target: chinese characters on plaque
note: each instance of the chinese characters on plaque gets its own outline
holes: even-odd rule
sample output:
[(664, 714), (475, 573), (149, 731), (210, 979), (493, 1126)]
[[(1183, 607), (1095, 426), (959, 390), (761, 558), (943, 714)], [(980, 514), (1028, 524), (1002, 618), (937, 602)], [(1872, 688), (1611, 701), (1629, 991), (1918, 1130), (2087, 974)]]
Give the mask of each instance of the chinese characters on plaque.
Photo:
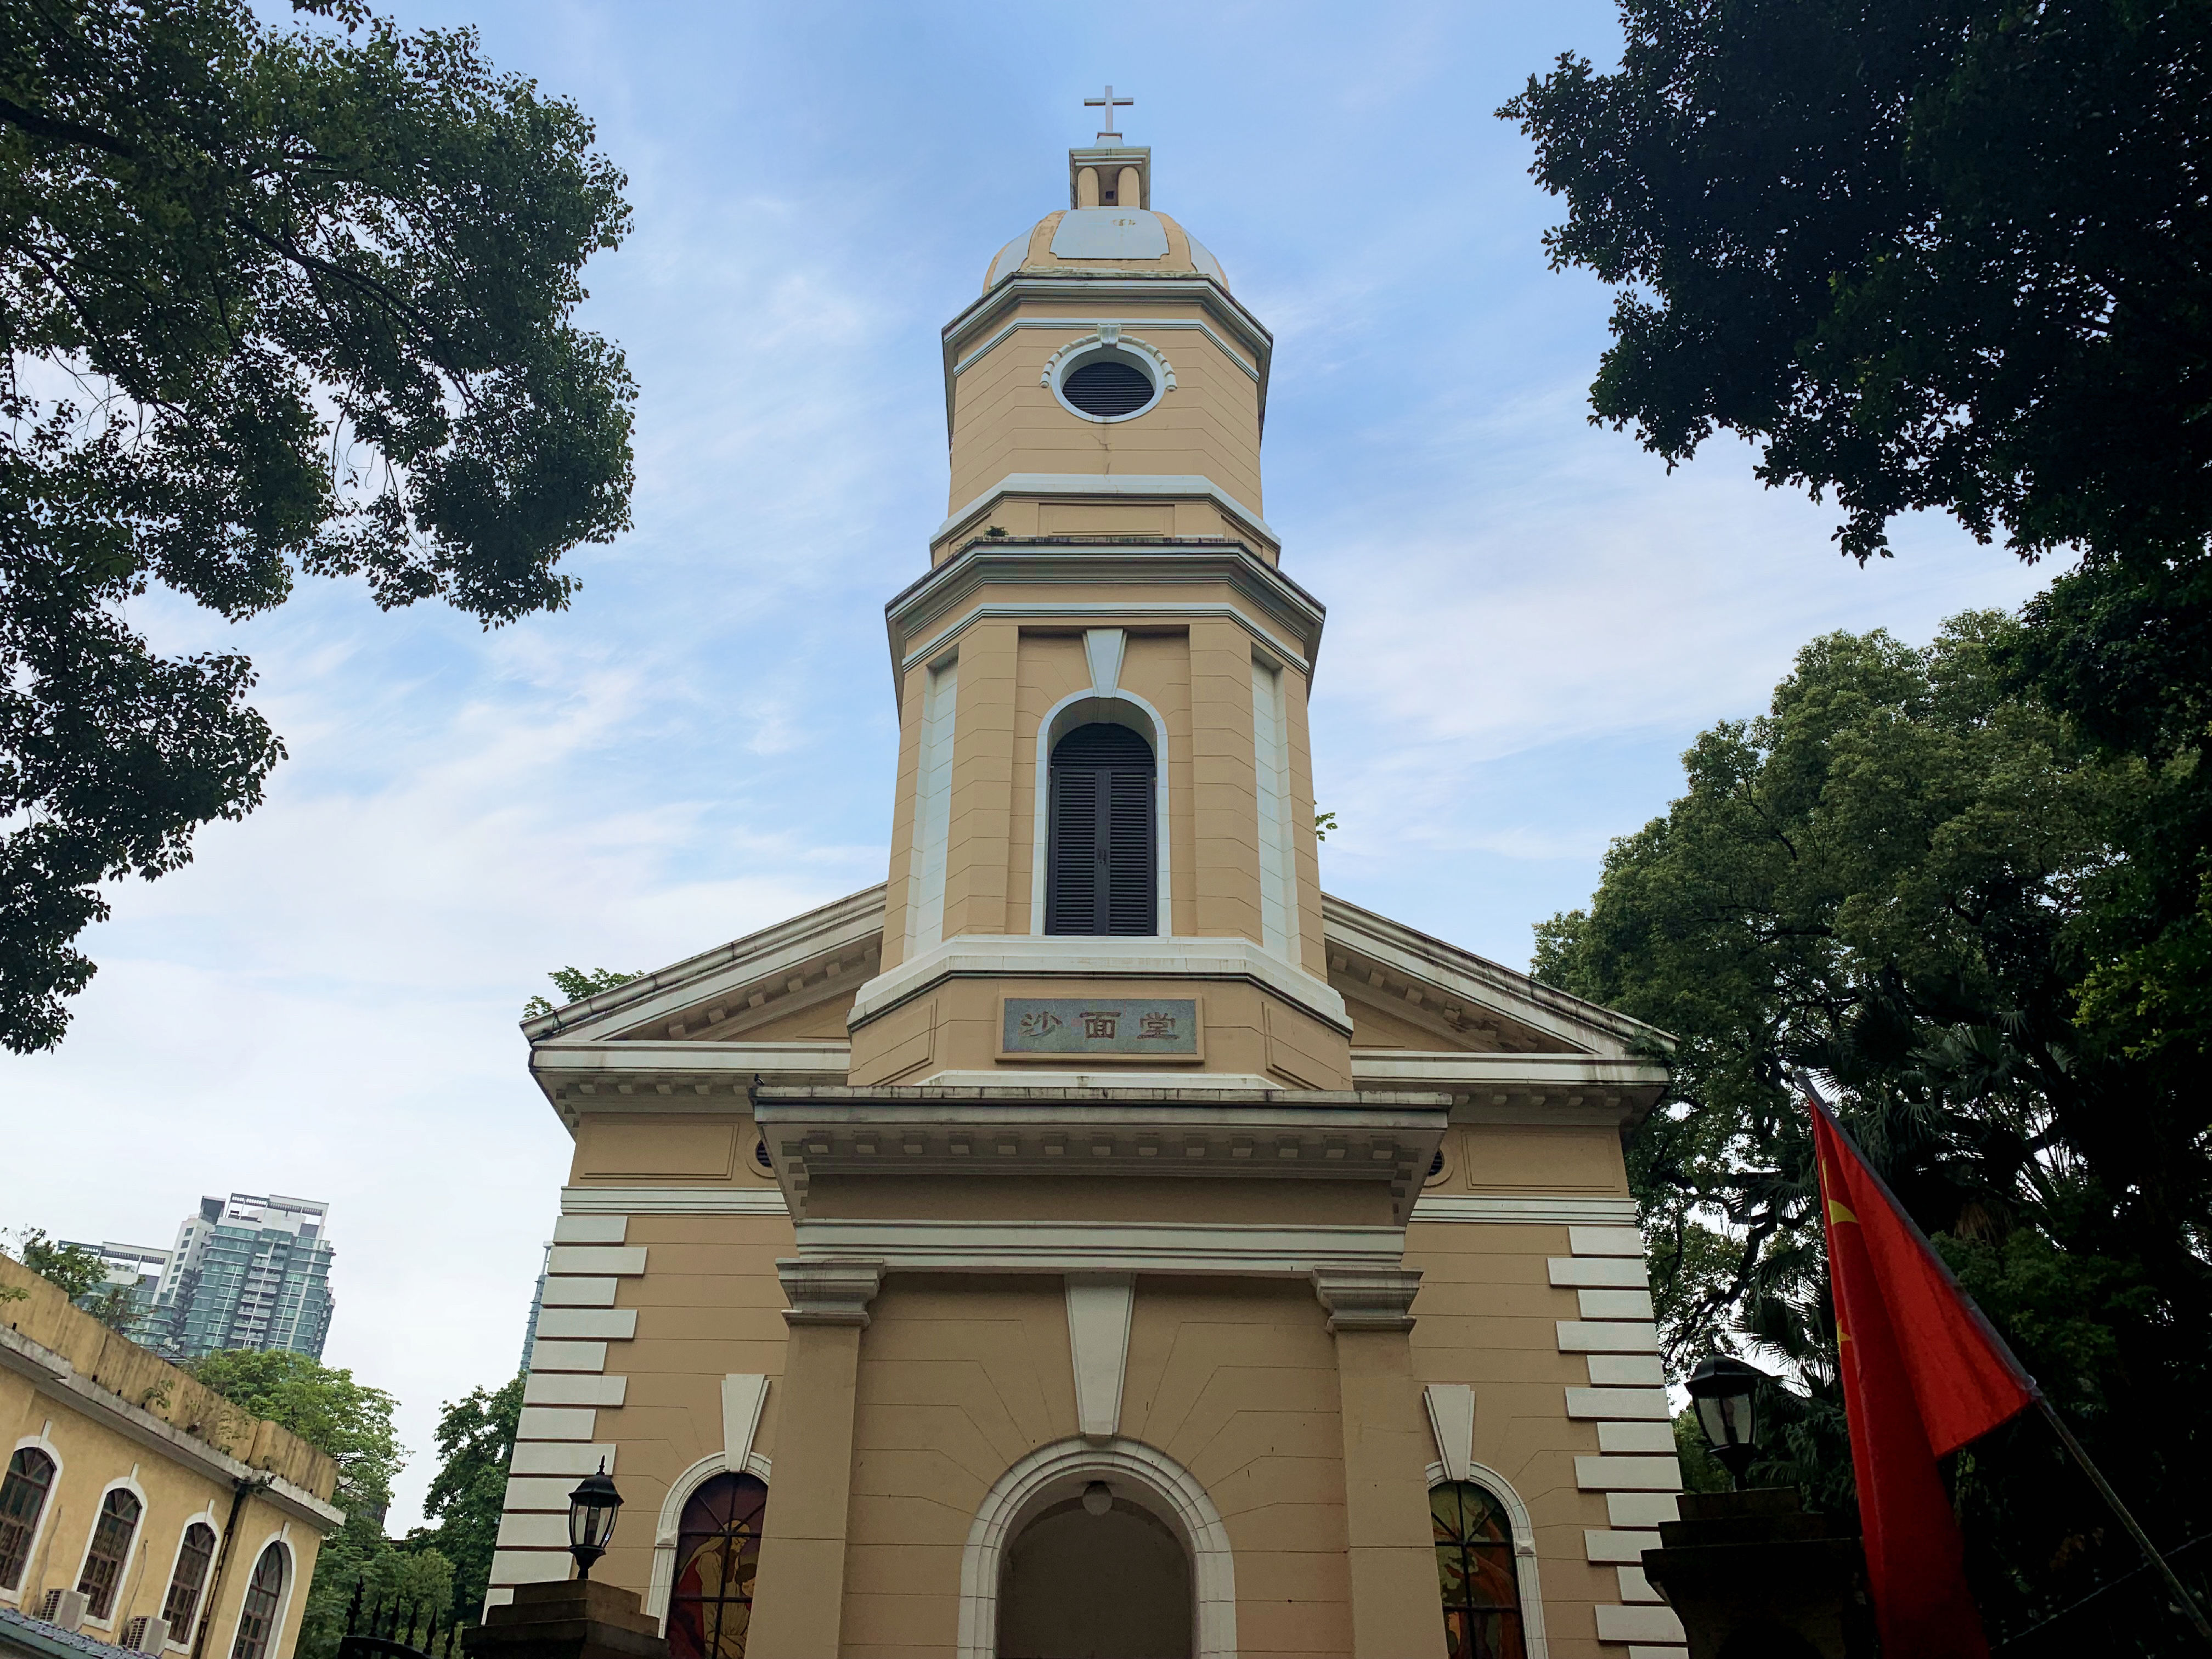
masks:
[(1150, 1055), (1189, 1059), (1200, 1055), (1197, 999), (1123, 998), (1079, 998), (1049, 999), (1007, 997), (1003, 1000), (1002, 1052), (1010, 1054), (1092, 1054), (1139, 1057)]

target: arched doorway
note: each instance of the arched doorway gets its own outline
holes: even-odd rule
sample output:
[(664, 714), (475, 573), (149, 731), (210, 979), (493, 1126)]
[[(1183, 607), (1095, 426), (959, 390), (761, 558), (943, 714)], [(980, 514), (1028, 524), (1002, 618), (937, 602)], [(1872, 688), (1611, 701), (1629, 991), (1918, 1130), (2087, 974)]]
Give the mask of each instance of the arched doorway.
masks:
[(1191, 1565), (1184, 1545), (1171, 1527), (1145, 1507), (1100, 1484), (1085, 1497), (1065, 1498), (1030, 1517), (1006, 1550), (1000, 1592), (998, 1659), (1192, 1659), (1194, 1617)]

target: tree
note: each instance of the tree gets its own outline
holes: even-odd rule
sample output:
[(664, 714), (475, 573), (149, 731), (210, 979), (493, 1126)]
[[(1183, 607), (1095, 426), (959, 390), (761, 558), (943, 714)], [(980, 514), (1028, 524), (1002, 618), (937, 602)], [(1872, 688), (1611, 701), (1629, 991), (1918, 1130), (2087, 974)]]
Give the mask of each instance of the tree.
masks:
[(1625, 428), (1673, 465), (1723, 427), (1760, 447), (1759, 478), (1837, 501), (1842, 550), (1862, 560), (1889, 551), (1886, 526), (1899, 513), (1932, 508), (2029, 558), (2077, 551), (2081, 560), (2031, 605), (1997, 664), (2102, 749), (2149, 763), (2166, 798), (2162, 817), (2142, 822), (2131, 854), (2132, 894), (2103, 909), (2082, 1015), (2102, 1036), (2186, 1072), (2212, 1055), (2212, 216), (2202, 160), (2212, 137), (2212, 0), (2057, 0), (2028, 8), (1930, 0), (1622, 0), (1623, 59), (1609, 75), (1570, 52), (1501, 110), (1535, 141), (1534, 176), (1568, 210), (1545, 240), (1555, 268), (1583, 267), (1617, 289), (1612, 336), (1591, 391), (1593, 420)]
[(250, 811), (283, 746), (245, 698), (253, 672), (234, 652), (161, 657), (128, 622), (126, 604), (161, 586), (234, 621), (281, 604), (301, 574), (358, 576), (382, 609), (441, 598), (492, 626), (567, 606), (574, 585), (556, 563), (577, 543), (608, 540), (629, 524), (631, 385), (618, 350), (572, 325), (583, 261), (627, 229), (623, 176), (592, 149), (592, 129), (574, 106), (487, 64), (471, 30), (400, 32), (352, 0), (297, 0), (326, 27), (270, 29), (242, 0), (188, 0), (163, 7), (0, 0), (0, 1043), (21, 1053), (53, 1046), (94, 967), (73, 941), (108, 908), (102, 882), (162, 874), (187, 860), (198, 826)]
[(185, 1367), (198, 1381), (253, 1415), (277, 1424), (331, 1455), (339, 1467), (333, 1502), (342, 1508), (373, 1516), (379, 1525), (391, 1502), (392, 1482), (406, 1461), (391, 1420), (398, 1401), (388, 1392), (356, 1382), (349, 1370), (329, 1367), (308, 1355), (284, 1350), (220, 1350), (197, 1359)]
[(383, 1528), (394, 1479), (405, 1461), (391, 1421), (397, 1402), (390, 1393), (356, 1382), (349, 1370), (329, 1367), (305, 1354), (286, 1351), (222, 1350), (204, 1356), (185, 1367), (200, 1382), (252, 1415), (276, 1423), (331, 1455), (339, 1467), (332, 1502), (346, 1513), (343, 1525), (324, 1540), (308, 1593), (299, 1650), (302, 1659), (332, 1659), (343, 1633), (346, 1607), (358, 1583), (388, 1596), (405, 1590), (416, 1598), (451, 1593), (451, 1568), (441, 1561), (408, 1565), (384, 1560), (392, 1551)]
[[(565, 1006), (641, 978), (643, 971), (626, 973), (602, 969), (587, 973), (571, 966), (551, 971), (548, 976), (563, 995)], [(556, 1005), (541, 996), (533, 996), (525, 1003), (525, 1018), (534, 1018), (555, 1012)]]
[(10, 1251), (25, 1267), (63, 1289), (73, 1301), (100, 1291), (107, 1284), (108, 1270), (98, 1253), (87, 1247), (52, 1239), (42, 1228), (27, 1227), (15, 1231), (15, 1248)]
[[(1538, 928), (1537, 976), (1675, 1033), (1668, 1096), (1631, 1145), (1631, 1171), (1650, 1235), (1664, 1340), (1676, 1369), (1714, 1345), (1760, 1354), (1796, 1381), (1771, 1401), (1768, 1479), (1808, 1486), (1821, 1504), (1848, 1504), (1853, 1488), (1834, 1382), (1834, 1345), (1803, 1091), (1818, 1087), (2158, 1537), (2176, 1543), (2190, 1533), (2190, 1493), (2212, 1469), (2212, 1439), (2191, 1404), (2212, 1382), (2212, 1273), (2199, 1245), (2212, 1221), (2207, 1104), (2197, 1079), (2159, 1052), (2118, 1040), (2090, 1006), (2112, 921), (2135, 902), (2135, 847), (2156, 838), (2171, 793), (2154, 767), (2088, 743), (2073, 721), (2014, 688), (2003, 665), (2027, 625), (2000, 615), (1958, 617), (1923, 651), (1880, 635), (1833, 635), (1805, 647), (1765, 717), (1708, 730), (1685, 757), (1687, 790), (1662, 817), (1612, 847), (1593, 902)], [(1954, 1469), (1982, 1606), (2000, 1631), (2016, 1631), (2136, 1563), (2041, 1427), (2031, 1420), (1977, 1442)], [(2169, 1632), (2121, 1620), (2100, 1651), (2156, 1651)]]
[(410, 1532), (403, 1547), (410, 1550), (433, 1549), (453, 1565), (453, 1601), (458, 1618), (475, 1619), (487, 1591), (526, 1378), (519, 1375), (495, 1391), (478, 1387), (463, 1399), (446, 1404), (434, 1435), (441, 1464), (426, 1498), (425, 1512), (436, 1524)]

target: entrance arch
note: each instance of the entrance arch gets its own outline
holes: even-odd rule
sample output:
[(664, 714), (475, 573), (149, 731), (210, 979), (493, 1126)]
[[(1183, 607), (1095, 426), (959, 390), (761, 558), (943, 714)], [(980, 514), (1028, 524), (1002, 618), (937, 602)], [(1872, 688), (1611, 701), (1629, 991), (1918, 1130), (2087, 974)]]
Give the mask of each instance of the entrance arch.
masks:
[[(1022, 1622), (1009, 1636), (1051, 1632), (1030, 1625), (1029, 1609), (1051, 1586), (1069, 1549), (1084, 1547), (1080, 1521), (1107, 1530), (1091, 1534), (1128, 1573), (1143, 1573), (1160, 1586), (1155, 1607), (1178, 1596), (1190, 1611), (1187, 1644), (1163, 1655), (1188, 1654), (1194, 1659), (1232, 1659), (1236, 1650), (1234, 1572), (1225, 1528), (1202, 1486), (1173, 1459), (1139, 1442), (1118, 1437), (1095, 1442), (1073, 1437), (1038, 1449), (1006, 1471), (987, 1495), (972, 1525), (963, 1559), (958, 1659), (999, 1659), (1002, 1612)], [(1079, 1505), (1085, 1488), (1094, 1481), (1105, 1481), (1116, 1502), (1106, 1516), (1090, 1516)], [(1171, 1544), (1187, 1565), (1184, 1574), (1175, 1574), (1164, 1552)]]

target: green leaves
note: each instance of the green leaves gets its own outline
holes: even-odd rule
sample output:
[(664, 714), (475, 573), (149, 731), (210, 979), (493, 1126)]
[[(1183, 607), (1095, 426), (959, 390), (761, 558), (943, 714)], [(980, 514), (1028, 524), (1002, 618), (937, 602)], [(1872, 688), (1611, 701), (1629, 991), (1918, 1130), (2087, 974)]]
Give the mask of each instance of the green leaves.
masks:
[[(642, 976), (643, 970), (629, 973), (602, 969), (587, 972), (571, 966), (551, 971), (548, 976), (564, 997), (562, 1006), (580, 1001), (605, 990), (614, 988)], [(541, 996), (533, 996), (526, 1001), (523, 1013), (526, 1019), (534, 1018), (555, 1012), (556, 1005)]]
[[(1685, 755), (1686, 791), (1662, 817), (1613, 846), (1592, 904), (1538, 929), (1537, 976), (1675, 1033), (1670, 1095), (1633, 1136), (1628, 1159), (1653, 1249), (1655, 1300), (1668, 1356), (1679, 1368), (1714, 1346), (1750, 1349), (1789, 1368), (1796, 1387), (1776, 1397), (1765, 1479), (1806, 1486), (1830, 1504), (1849, 1502), (1850, 1473), (1834, 1386), (1834, 1340), (1802, 1091), (1817, 1085), (2026, 1361), (2136, 1502), (2179, 1527), (2164, 1506), (2212, 1466), (2191, 1403), (2212, 1381), (2212, 1282), (2198, 1244), (2212, 1227), (2212, 1110), (2203, 1100), (2204, 932), (2156, 929), (2156, 875), (2177, 794), (2144, 761), (2102, 748), (2013, 678), (2033, 623), (1979, 613), (1955, 618), (1924, 651), (1881, 635), (1832, 635), (1807, 645), (1762, 718), (1714, 726)], [(1960, 1500), (1969, 1509), (1985, 1609), (2002, 1622), (2080, 1594), (2105, 1570), (2101, 1547), (2063, 1540), (2065, 1481), (2042, 1442), (1996, 1437), (1978, 1448)], [(2133, 1420), (2185, 1425), (2151, 1440), (2113, 1428)]]
[(123, 622), (120, 606), (158, 582), (232, 619), (280, 605), (300, 574), (359, 576), (385, 609), (441, 598), (495, 625), (568, 605), (574, 585), (556, 566), (571, 546), (608, 540), (629, 526), (632, 385), (617, 349), (570, 325), (584, 260), (627, 232), (623, 185), (580, 111), (484, 63), (470, 30), (404, 33), (351, 3), (307, 6), (346, 29), (271, 31), (233, 0), (155, 9), (0, 0), (0, 1043), (23, 1052), (54, 1044), (94, 967), (70, 942), (107, 910), (100, 882), (175, 868), (200, 823), (252, 810), (283, 746), (245, 702), (252, 669), (234, 655), (162, 660)]
[(391, 1502), (391, 1484), (406, 1458), (397, 1441), (391, 1418), (398, 1402), (390, 1393), (356, 1382), (350, 1370), (326, 1366), (310, 1356), (289, 1351), (223, 1350), (206, 1355), (186, 1367), (197, 1380), (250, 1413), (285, 1427), (336, 1459), (340, 1470), (334, 1501), (340, 1508), (380, 1519)]

